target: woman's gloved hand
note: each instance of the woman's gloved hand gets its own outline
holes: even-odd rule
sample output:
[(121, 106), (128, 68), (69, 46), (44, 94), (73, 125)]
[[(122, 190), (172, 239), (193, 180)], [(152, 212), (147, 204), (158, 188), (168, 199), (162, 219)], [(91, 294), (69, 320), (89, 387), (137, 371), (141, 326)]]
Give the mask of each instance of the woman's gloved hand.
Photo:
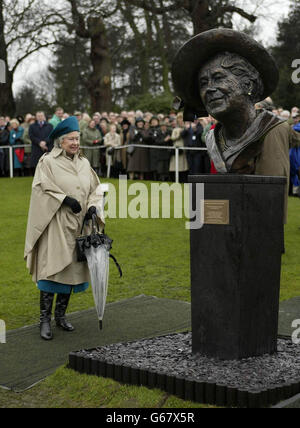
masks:
[(107, 154), (111, 156), (114, 154), (115, 149), (113, 147), (109, 147), (107, 150)]
[(68, 196), (64, 199), (63, 203), (72, 209), (73, 213), (78, 214), (82, 209), (80, 203), (74, 198)]
[(88, 212), (86, 213), (84, 221), (88, 221), (91, 220), (93, 215), (97, 215), (97, 211), (95, 206), (91, 206), (88, 210)]

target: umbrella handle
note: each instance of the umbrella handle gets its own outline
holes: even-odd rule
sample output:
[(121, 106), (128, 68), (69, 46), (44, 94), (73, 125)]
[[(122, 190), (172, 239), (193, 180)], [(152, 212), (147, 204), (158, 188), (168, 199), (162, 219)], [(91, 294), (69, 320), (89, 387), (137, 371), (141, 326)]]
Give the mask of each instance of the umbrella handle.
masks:
[[(92, 225), (93, 233), (99, 232), (99, 225), (97, 221), (97, 217), (96, 214), (93, 214), (92, 217)], [(84, 218), (81, 230), (81, 234), (82, 236), (85, 224), (88, 224), (88, 220), (87, 220)]]
[(110, 253), (109, 257), (112, 258), (118, 269), (119, 270), (120, 278), (123, 276), (123, 273), (121, 268), (115, 257), (111, 254)]
[(98, 230), (99, 233), (99, 225), (97, 221), (97, 217), (96, 214), (93, 214), (92, 217), (92, 227), (93, 233), (95, 233), (96, 234)]

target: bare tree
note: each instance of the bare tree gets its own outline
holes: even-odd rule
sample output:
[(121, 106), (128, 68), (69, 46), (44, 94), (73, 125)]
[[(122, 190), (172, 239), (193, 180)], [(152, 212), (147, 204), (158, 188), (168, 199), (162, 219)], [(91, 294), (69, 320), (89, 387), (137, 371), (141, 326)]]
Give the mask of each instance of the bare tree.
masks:
[(92, 69), (88, 84), (92, 108), (96, 110), (109, 110), (111, 106), (111, 57), (107, 40), (105, 19), (109, 18), (114, 15), (117, 9), (115, 1), (101, 0), (63, 0), (54, 5), (42, 0), (0, 0), (0, 58), (6, 63), (6, 84), (1, 87), (0, 110), (12, 116), (15, 112), (15, 105), (12, 88), (14, 74), (20, 64), (31, 55), (41, 49), (61, 44), (64, 37), (68, 38), (71, 33), (88, 41), (90, 45), (90, 57)]
[(175, 11), (181, 8), (187, 12), (193, 24), (194, 34), (197, 34), (215, 27), (221, 26), (232, 27), (232, 15), (235, 13), (253, 23), (256, 21), (256, 16), (237, 6), (229, 0), (172, 0), (159, 4), (154, 0), (126, 0), (131, 4), (149, 11), (156, 14), (162, 14), (162, 13)]
[(54, 14), (46, 16), (40, 12), (41, 2), (34, 0), (26, 0), (22, 1), (14, 0), (0, 0), (0, 59), (4, 61), (6, 65), (6, 83), (1, 87), (0, 108), (0, 112), (10, 115), (15, 115), (15, 105), (12, 88), (14, 75), (19, 65), (28, 57), (39, 50), (50, 46), (56, 43), (55, 33), (49, 32), (49, 29), (57, 24), (57, 18)]
[[(153, 43), (152, 34), (152, 22), (148, 11), (144, 11), (138, 17), (131, 5), (126, 4), (126, 0), (119, 0), (118, 2), (120, 11), (124, 20), (129, 26), (134, 36), (134, 38), (137, 48), (136, 52), (137, 54), (136, 60), (139, 64), (140, 76), (136, 76), (136, 80), (138, 77), (140, 80), (141, 93), (145, 93), (149, 91), (151, 83), (150, 80), (150, 57)], [(138, 25), (142, 23), (142, 25)]]
[(48, 13), (53, 13), (57, 15), (58, 20), (61, 30), (65, 29), (69, 34), (74, 33), (79, 37), (84, 39), (90, 43), (90, 56), (92, 71), (87, 85), (90, 96), (92, 111), (97, 111), (110, 110), (112, 97), (111, 90), (111, 55), (107, 35), (105, 20), (112, 17), (117, 12), (117, 5), (116, 1), (100, 0), (65, 0), (60, 7), (55, 6), (51, 9), (48, 5)]

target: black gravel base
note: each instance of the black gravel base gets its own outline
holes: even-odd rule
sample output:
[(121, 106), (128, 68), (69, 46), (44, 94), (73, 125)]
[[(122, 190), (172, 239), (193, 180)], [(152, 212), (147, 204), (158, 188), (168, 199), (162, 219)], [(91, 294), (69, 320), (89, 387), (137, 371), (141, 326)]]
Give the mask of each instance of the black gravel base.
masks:
[(254, 408), (271, 406), (296, 395), (300, 392), (300, 346), (295, 345), (288, 339), (278, 339), (278, 352), (272, 355), (231, 361), (225, 361), (208, 358), (199, 354), (195, 355), (191, 352), (191, 333), (189, 332), (126, 343), (115, 344), (98, 348), (69, 353), (69, 367), (79, 372), (104, 377), (108, 377), (122, 383), (146, 386), (150, 388), (158, 388), (183, 399), (211, 405), (234, 407), (245, 407)]

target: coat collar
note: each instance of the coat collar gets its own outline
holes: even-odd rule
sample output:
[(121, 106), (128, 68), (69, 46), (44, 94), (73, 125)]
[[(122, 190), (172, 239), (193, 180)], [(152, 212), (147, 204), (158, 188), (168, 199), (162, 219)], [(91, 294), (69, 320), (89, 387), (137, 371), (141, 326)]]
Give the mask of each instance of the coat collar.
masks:
[(52, 151), (51, 152), (52, 156), (55, 158), (59, 157), (63, 152), (63, 149), (62, 148), (54, 147)]
[[(71, 160), (73, 160), (72, 159), (68, 157), (66, 153), (63, 149), (58, 147), (54, 147), (51, 152), (51, 155), (55, 158), (57, 158), (62, 155), (63, 156)], [(82, 159), (82, 155), (78, 154), (76, 154), (75, 156), (74, 154), (74, 159)]]

